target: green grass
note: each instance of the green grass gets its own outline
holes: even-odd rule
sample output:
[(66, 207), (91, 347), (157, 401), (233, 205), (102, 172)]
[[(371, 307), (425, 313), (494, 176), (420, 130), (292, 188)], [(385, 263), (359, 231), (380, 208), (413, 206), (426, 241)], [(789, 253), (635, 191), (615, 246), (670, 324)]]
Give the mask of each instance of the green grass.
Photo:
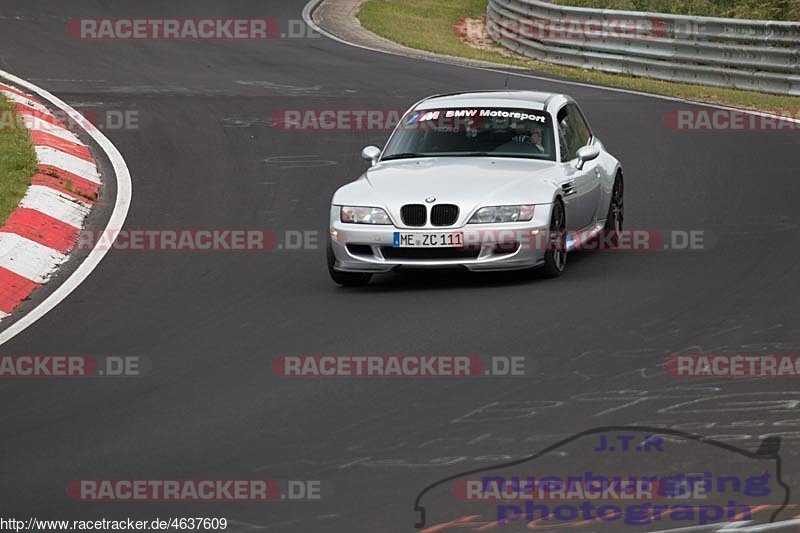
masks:
[(37, 161), (35, 151), (27, 129), (19, 122), (14, 107), (4, 96), (0, 95), (0, 224), (1, 226), (16, 207), (23, 196), (37, 167)]
[(598, 8), (646, 11), (687, 15), (750, 19), (758, 19), (792, 21), (800, 21), (800, 2), (796, 0), (550, 0), (556, 3), (565, 5)]
[[(770, 111), (785, 109), (800, 109), (800, 98), (690, 84), (668, 82), (561, 66), (532, 60), (510, 52), (496, 45), (479, 48), (470, 45), (458, 38), (453, 29), (454, 23), (462, 18), (485, 18), (486, 0), (368, 0), (362, 7), (357, 16), (363, 26), (377, 34), (409, 47), (427, 51), (472, 59), (491, 61), (508, 65), (528, 68), (545, 73), (586, 82), (705, 102), (729, 105), (737, 107)], [(594, 0), (595, 3), (618, 1), (625, 0)], [(729, 3), (735, 0), (721, 0)], [(662, 0), (649, 0), (656, 3)], [(592, 0), (574, 0), (588, 2)]]

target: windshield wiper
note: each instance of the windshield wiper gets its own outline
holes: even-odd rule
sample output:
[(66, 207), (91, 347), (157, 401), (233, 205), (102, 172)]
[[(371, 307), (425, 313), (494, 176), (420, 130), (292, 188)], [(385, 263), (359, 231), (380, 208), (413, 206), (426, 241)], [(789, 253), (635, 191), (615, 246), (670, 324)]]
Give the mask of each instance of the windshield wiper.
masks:
[(386, 160), (399, 159), (411, 158), (422, 157), (426, 156), (423, 154), (407, 152), (401, 153), (391, 154), (380, 159), (384, 161)]

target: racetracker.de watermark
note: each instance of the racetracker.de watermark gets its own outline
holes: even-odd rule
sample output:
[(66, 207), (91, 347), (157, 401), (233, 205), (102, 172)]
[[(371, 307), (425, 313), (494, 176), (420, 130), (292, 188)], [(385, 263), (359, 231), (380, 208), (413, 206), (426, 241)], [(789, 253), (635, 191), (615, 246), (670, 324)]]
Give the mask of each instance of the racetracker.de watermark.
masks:
[(800, 356), (792, 355), (773, 355), (719, 354), (717, 355), (674, 355), (667, 358), (664, 364), (664, 368), (671, 376), (679, 377), (747, 378), (752, 377), (800, 377)]
[(796, 132), (800, 130), (800, 109), (779, 109), (769, 112), (760, 112), (730, 109), (672, 109), (663, 116), (663, 123), (669, 129), (675, 131), (781, 131)]
[(262, 502), (288, 500), (295, 501), (320, 500), (330, 492), (329, 485), (320, 480), (233, 479), (75, 479), (68, 483), (66, 492), (70, 499), (78, 501), (215, 501), (231, 501)]
[(531, 359), (523, 356), (464, 356), (442, 355), (283, 355), (274, 358), (271, 363), (272, 374), (282, 377), (317, 378), (380, 377), (405, 378), (432, 377), (457, 377), (461, 378), (488, 377), (523, 377), (532, 373), (533, 363)]
[[(498, 230), (482, 228), (477, 230), (467, 227), (460, 231), (462, 246), (467, 249), (492, 248), (507, 253), (517, 251), (547, 251), (555, 245), (562, 246), (566, 245), (571, 251), (628, 251), (641, 252), (664, 251), (702, 251), (707, 249), (713, 241), (704, 230), (626, 230), (616, 231), (604, 230), (599, 232), (586, 230), (578, 231), (570, 230), (558, 233), (545, 229), (521, 230), (504, 229)], [(447, 233), (430, 233), (431, 239), (439, 235), (447, 236)]]
[(458, 38), (471, 42), (478, 42), (490, 40), (493, 34), (501, 34), (504, 40), (547, 40), (574, 41), (601, 40), (645, 40), (665, 37), (668, 33), (666, 21), (650, 18), (596, 18), (463, 18), (456, 21), (453, 26), (453, 31)]
[(140, 377), (149, 372), (151, 366), (148, 360), (138, 356), (99, 356), (77, 355), (0, 355), (0, 379), (13, 378), (75, 378), (98, 377)]
[(190, 252), (226, 252), (292, 250), (317, 250), (319, 246), (319, 232), (315, 230), (209, 229), (148, 229), (92, 230), (88, 229), (80, 232), (77, 241), (77, 250), (104, 250), (144, 252), (173, 252), (177, 251)]
[(499, 110), (490, 108), (469, 108), (465, 109), (425, 110), (407, 112), (402, 109), (280, 109), (275, 111), (269, 119), (270, 126), (285, 131), (391, 131), (396, 128), (407, 130), (426, 130), (460, 132), (480, 130), (488, 121), (497, 126), (508, 125), (515, 121), (532, 120), (542, 122), (546, 118), (540, 113)]
[(278, 19), (272, 18), (237, 19), (227, 18), (78, 18), (67, 21), (67, 31), (71, 37), (81, 40), (265, 40), (289, 38), (319, 38), (320, 34), (300, 19), (291, 19), (286, 22), (284, 28)]
[(74, 133), (82, 130), (91, 125), (101, 130), (112, 131), (138, 130), (140, 126), (140, 115), (138, 110), (124, 109), (105, 109), (97, 110), (89, 108), (76, 109), (78, 116), (59, 109), (51, 111), (50, 115), (36, 112), (17, 113), (7, 110), (0, 112), (0, 131), (17, 130), (28, 130), (48, 132), (54, 127), (62, 127)]
[(659, 499), (663, 491), (655, 480), (610, 478), (588, 474), (586, 478), (578, 476), (563, 479), (553, 476), (549, 476), (543, 479), (536, 479), (530, 476), (506, 478), (498, 476), (485, 476), (481, 479), (464, 479), (456, 481), (453, 485), (453, 494), (455, 498), (466, 501), (514, 501), (537, 500), (567, 501), (616, 500), (624, 501), (653, 500)]
[(399, 124), (406, 110), (402, 109), (278, 109), (269, 117), (269, 124), (274, 128), (287, 131), (391, 131)]

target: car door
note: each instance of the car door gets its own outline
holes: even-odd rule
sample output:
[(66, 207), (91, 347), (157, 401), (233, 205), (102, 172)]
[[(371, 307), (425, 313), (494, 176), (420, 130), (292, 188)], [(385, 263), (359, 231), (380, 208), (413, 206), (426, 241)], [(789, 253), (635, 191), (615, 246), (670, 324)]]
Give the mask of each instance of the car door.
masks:
[(600, 166), (597, 160), (586, 162), (581, 170), (576, 167), (578, 150), (592, 141), (592, 133), (580, 111), (574, 103), (567, 103), (557, 114), (559, 137), (562, 162), (564, 170), (564, 178), (561, 184), (567, 212), (567, 222), (570, 229), (581, 229), (594, 223), (601, 193), (600, 180)]

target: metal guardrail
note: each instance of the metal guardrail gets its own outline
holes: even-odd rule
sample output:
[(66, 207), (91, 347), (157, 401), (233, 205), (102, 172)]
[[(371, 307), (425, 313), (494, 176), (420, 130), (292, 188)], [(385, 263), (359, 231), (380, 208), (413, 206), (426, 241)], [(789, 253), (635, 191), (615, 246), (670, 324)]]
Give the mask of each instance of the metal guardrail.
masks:
[[(557, 5), (537, 0), (487, 0), (487, 30), (492, 39), (511, 50), (539, 60), (570, 66), (658, 79), (789, 95), (800, 95), (800, 22), (782, 22), (683, 16), (668, 14), (586, 8)], [(569, 23), (588, 20), (599, 23), (629, 25), (644, 25), (657, 29), (645, 37), (624, 38), (597, 33), (591, 34)], [(554, 21), (566, 22), (556, 36), (552, 30)]]

